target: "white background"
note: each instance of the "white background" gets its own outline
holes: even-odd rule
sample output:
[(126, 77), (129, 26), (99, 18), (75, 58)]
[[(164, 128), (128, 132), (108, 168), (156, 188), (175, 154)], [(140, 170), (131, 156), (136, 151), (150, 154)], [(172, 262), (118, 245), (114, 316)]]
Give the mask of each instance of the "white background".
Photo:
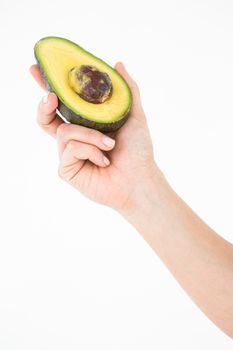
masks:
[(42, 36), (55, 35), (69, 38), (112, 65), (121, 59), (139, 85), (154, 144), (157, 162), (176, 191), (206, 222), (224, 237), (232, 241), (233, 225), (232, 221), (233, 175), (232, 155), (233, 149), (233, 6), (232, 0), (168, 1), (115, 1), (105, 0), (21, 1), (0, 0), (0, 37), (1, 126), (0, 147), (1, 157), (0, 288), (0, 349), (49, 350), (71, 349), (94, 350), (214, 349), (232, 350), (232, 341), (214, 326), (191, 301), (154, 253), (135, 230), (116, 213), (108, 208), (92, 203), (57, 177), (58, 160), (54, 141), (37, 127), (35, 120), (36, 106), (43, 93), (30, 77), (27, 69), (34, 61), (33, 46)]

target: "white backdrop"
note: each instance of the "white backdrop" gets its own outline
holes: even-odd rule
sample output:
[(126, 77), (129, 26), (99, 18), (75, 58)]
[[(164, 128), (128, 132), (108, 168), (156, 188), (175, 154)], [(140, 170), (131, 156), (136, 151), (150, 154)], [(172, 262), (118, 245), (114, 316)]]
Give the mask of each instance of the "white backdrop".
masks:
[(43, 93), (29, 75), (28, 68), (34, 61), (33, 44), (43, 36), (54, 35), (69, 38), (112, 65), (118, 60), (122, 60), (139, 85), (154, 144), (157, 161), (173, 187), (188, 204), (212, 227), (223, 236), (232, 241), (233, 155), (233, 44), (233, 4), (231, 0), (123, 1), (100, 0), (96, 1), (52, 1), (0, 0), (1, 124), (0, 150), (1, 157), (0, 288), (0, 349), (7, 350), (77, 349), (126, 350), (161, 350), (232, 349), (232, 340), (216, 328), (190, 300), (154, 253), (133, 228), (116, 213), (105, 207), (92, 203), (62, 181), (57, 175), (58, 160), (54, 141), (37, 127), (35, 120), (36, 106)]

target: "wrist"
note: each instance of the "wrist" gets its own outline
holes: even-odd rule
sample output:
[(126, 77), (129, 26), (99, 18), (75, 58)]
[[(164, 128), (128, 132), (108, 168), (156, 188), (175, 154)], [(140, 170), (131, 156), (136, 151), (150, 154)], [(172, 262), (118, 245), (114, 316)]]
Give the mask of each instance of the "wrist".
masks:
[(143, 178), (140, 182), (138, 182), (128, 199), (124, 206), (118, 211), (127, 221), (131, 222), (134, 226), (136, 225), (135, 221), (140, 220), (141, 214), (143, 213), (149, 215), (151, 209), (155, 210), (155, 208), (161, 206), (164, 196), (170, 187), (165, 178), (162, 172), (154, 162), (148, 171), (147, 170), (148, 175)]

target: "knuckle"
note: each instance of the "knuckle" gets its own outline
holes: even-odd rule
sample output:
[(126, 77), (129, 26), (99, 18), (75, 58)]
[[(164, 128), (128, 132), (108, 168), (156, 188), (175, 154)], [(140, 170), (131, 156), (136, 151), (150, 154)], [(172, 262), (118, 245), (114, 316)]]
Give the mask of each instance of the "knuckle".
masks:
[(72, 140), (71, 140), (67, 143), (66, 147), (68, 151), (73, 152), (76, 147), (77, 143), (76, 141)]
[(92, 138), (94, 134), (94, 130), (90, 128), (86, 128), (85, 133), (87, 138)]
[(66, 132), (69, 125), (70, 124), (63, 123), (62, 124), (58, 126), (57, 131), (57, 136), (59, 139), (63, 138)]
[(86, 128), (86, 137), (92, 139), (97, 139), (101, 134), (99, 131), (89, 128)]
[(97, 130), (93, 129), (87, 128), (86, 133), (86, 138), (90, 140), (90, 142), (95, 144), (99, 144), (99, 141), (100, 143), (103, 136), (101, 132)]

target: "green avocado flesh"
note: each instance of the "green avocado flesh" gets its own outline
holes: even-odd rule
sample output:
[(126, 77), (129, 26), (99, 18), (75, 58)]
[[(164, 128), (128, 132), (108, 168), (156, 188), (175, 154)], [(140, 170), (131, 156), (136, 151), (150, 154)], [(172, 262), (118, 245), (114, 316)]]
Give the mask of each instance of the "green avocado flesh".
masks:
[(49, 91), (54, 92), (57, 96), (59, 101), (58, 110), (65, 119), (70, 122), (99, 130), (103, 132), (115, 131), (121, 127), (127, 119), (132, 103), (132, 93), (127, 83), (123, 78), (116, 70), (100, 59), (85, 50), (78, 45), (66, 39), (58, 37), (45, 37), (38, 41), (34, 48), (34, 53), (44, 79)]

